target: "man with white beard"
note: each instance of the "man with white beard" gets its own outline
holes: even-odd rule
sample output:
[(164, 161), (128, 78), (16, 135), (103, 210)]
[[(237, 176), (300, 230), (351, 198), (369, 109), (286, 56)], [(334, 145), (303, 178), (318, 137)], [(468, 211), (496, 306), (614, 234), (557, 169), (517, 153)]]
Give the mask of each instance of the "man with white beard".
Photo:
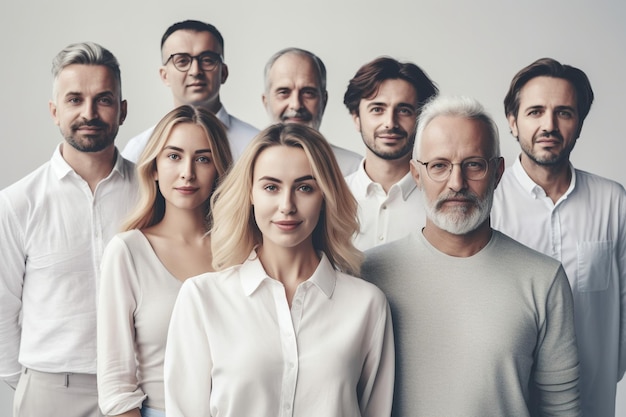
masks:
[(528, 248), (491, 228), (489, 216), (495, 189), (504, 171), (504, 162), (500, 154), (497, 127), (481, 105), (473, 99), (461, 97), (439, 97), (428, 103), (420, 115), (411, 168), (412, 175), (422, 193), (427, 215), (426, 226), (404, 238), (369, 250), (362, 268), (363, 277), (379, 286), (386, 294), (391, 305), (396, 343), (396, 383), (393, 416), (413, 416), (580, 416), (578, 386), (578, 360), (573, 320), (572, 298), (567, 278), (560, 263)]

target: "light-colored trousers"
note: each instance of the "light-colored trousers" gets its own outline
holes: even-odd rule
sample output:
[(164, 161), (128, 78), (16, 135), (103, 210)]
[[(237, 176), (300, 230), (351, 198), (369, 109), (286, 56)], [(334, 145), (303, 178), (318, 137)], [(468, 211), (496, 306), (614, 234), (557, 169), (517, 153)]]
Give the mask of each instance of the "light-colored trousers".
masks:
[(15, 393), (13, 410), (15, 417), (103, 417), (98, 406), (96, 374), (50, 373), (40, 372), (25, 368), (22, 372)]

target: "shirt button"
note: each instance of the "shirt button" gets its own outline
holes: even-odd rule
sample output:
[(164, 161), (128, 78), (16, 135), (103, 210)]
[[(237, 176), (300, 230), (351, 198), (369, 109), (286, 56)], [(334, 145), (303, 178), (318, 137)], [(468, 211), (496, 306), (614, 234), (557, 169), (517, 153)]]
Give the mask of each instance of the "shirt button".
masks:
[(378, 240), (379, 238), (379, 241), (383, 241), (384, 240), (384, 236), (379, 236)]
[(385, 206), (384, 204), (382, 207), (383, 210), (386, 210), (387, 208), (386, 204)]

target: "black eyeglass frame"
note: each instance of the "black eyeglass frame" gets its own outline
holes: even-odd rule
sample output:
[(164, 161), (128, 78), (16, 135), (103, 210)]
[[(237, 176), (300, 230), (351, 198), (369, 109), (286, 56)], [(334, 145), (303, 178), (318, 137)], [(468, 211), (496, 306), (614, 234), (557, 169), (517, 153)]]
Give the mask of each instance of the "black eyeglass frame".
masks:
[[(185, 72), (189, 70), (193, 64), (193, 60), (197, 60), (199, 67), (204, 71), (211, 71), (215, 69), (219, 64), (223, 63), (223, 57), (222, 55), (212, 51), (205, 51), (197, 55), (193, 56), (187, 53), (175, 53), (170, 55), (163, 65), (167, 65), (171, 61), (173, 65), (177, 70), (181, 72)], [(177, 56), (189, 57), (189, 64), (182, 68), (177, 65), (175, 59)], [(216, 63), (209, 66), (203, 66), (202, 58), (207, 56), (213, 58)]]

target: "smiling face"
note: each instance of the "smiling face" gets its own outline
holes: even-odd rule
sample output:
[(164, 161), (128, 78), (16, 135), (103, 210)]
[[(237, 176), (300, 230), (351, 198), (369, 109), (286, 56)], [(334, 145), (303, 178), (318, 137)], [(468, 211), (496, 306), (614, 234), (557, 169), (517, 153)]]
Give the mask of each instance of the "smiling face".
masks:
[(574, 147), (579, 134), (579, 119), (575, 91), (570, 82), (564, 79), (542, 76), (530, 79), (519, 92), (519, 110), (517, 115), (509, 115), (508, 119), (510, 128), (513, 135), (518, 138), (522, 151), (522, 164), (533, 163), (540, 166), (553, 166), (568, 163), (570, 154)]
[(363, 98), (360, 102), (358, 113), (352, 114), (356, 129), (361, 133), (363, 141), (367, 148), (367, 156), (380, 158), (386, 160), (396, 160), (402, 158), (409, 158), (414, 144), (417, 124), (417, 114), (418, 98), (414, 87), (406, 81), (399, 79), (388, 79), (381, 83), (375, 96), (367, 99)]
[(71, 64), (62, 70), (55, 81), (55, 89), (56, 95), (49, 105), (51, 114), (55, 123), (59, 128), (67, 143), (80, 152), (98, 152), (112, 147), (119, 128), (126, 116), (126, 102), (121, 100), (121, 95), (119, 83), (107, 66), (95, 65)]
[(204, 129), (197, 125), (183, 122), (175, 125), (172, 129), (163, 149), (159, 153), (156, 159), (156, 171), (153, 176), (158, 182), (159, 189), (165, 199), (166, 205), (166, 214), (173, 209), (194, 210), (204, 213), (204, 208), (213, 190), (217, 175), (217, 171), (214, 164), (209, 142)]
[[(219, 89), (228, 77), (228, 70), (226, 64), (220, 62), (213, 70), (205, 71), (200, 67), (197, 59), (193, 59), (190, 68), (186, 71), (180, 71), (175, 68), (171, 60), (160, 68), (160, 75), (164, 84), (171, 88), (174, 99), (175, 106), (186, 105), (194, 105), (206, 108), (215, 113), (220, 109)], [(224, 54), (217, 39), (209, 32), (198, 32), (190, 30), (178, 30), (170, 35), (165, 42), (162, 49), (162, 63), (166, 62), (172, 54), (181, 53), (186, 53), (192, 56), (196, 56), (204, 52), (213, 52), (219, 55)]]
[(432, 180), (426, 172), (426, 167), (411, 160), (411, 171), (424, 196), (424, 202), (427, 213), (427, 223), (452, 234), (459, 235), (468, 233), (488, 224), (488, 219), (493, 199), (493, 192), (503, 172), (504, 166), (501, 159), (491, 160), (486, 176), (480, 180), (467, 180), (462, 173), (459, 163), (469, 158), (476, 157), (488, 160), (493, 157), (492, 140), (489, 136), (489, 129), (482, 121), (456, 116), (436, 116), (424, 129), (420, 146), (419, 158), (423, 162), (438, 160), (446, 160), (454, 163), (449, 179), (439, 182)]
[(313, 249), (312, 234), (319, 220), (324, 200), (322, 192), (314, 177), (312, 169), (304, 151), (300, 147), (284, 146), (279, 145), (266, 148), (257, 156), (253, 171), (252, 200), (255, 221), (263, 237), (263, 247), (269, 249), (295, 249), (304, 251)]
[(267, 90), (262, 98), (264, 105), (272, 123), (282, 122), (303, 124), (318, 130), (321, 124), (322, 118), (326, 103), (327, 93), (322, 91), (316, 68), (309, 57), (295, 53), (287, 53), (276, 60), (268, 73)]

